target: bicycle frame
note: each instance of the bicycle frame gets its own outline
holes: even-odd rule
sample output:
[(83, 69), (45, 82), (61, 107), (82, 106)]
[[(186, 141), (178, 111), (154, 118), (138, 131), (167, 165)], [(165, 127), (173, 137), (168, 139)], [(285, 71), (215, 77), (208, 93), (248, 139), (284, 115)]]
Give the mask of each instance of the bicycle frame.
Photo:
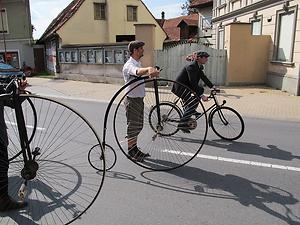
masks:
[(20, 141), (21, 152), (23, 157), (24, 165), (24, 167), (21, 172), (23, 178), (24, 178), (25, 182), (34, 178), (36, 174), (38, 167), (37, 163), (34, 162), (35, 158), (35, 156), (39, 153), (37, 152), (31, 152), (25, 121), (23, 112), (21, 104), (22, 102), (18, 88), (16, 83), (15, 83), (17, 78), (15, 78), (5, 87), (8, 88), (6, 89), (11, 88), (11, 93), (0, 95), (1, 96), (8, 99), (13, 102), (12, 103), (12, 107), (14, 108), (16, 119)]
[[(214, 100), (214, 104), (207, 109), (200, 115), (196, 117), (196, 121), (197, 120), (203, 116), (204, 114), (209, 112), (208, 120), (209, 122), (209, 126), (211, 126), (211, 118), (210, 120), (213, 111), (217, 108), (219, 108), (226, 104), (226, 100), (223, 100), (222, 104), (219, 103), (217, 98), (216, 97), (216, 93), (218, 93), (214, 90), (212, 90), (210, 96), (207, 98), (210, 98)], [(224, 117), (225, 116), (221, 115), (220, 116), (221, 112), (219, 112), (220, 117), (223, 122), (224, 120), (224, 124), (226, 124), (228, 123)], [(177, 106), (178, 101), (179, 101), (182, 99), (179, 97), (173, 102), (174, 106)], [(170, 120), (169, 121), (173, 122), (177, 122), (179, 123), (181, 121)], [(169, 116), (173, 109), (171, 109), (168, 113)], [(182, 101), (181, 104), (183, 105)], [(157, 108), (159, 108), (158, 106)]]

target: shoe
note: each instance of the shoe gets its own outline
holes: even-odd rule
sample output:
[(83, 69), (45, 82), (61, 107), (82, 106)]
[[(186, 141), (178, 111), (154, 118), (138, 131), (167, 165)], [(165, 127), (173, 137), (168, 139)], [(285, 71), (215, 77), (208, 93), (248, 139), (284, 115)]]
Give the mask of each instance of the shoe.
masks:
[(27, 202), (19, 202), (12, 199), (11, 198), (10, 196), (6, 195), (1, 197), (0, 198), (0, 212), (4, 212), (8, 211), (17, 210), (21, 209), (27, 206), (28, 205)]
[(128, 154), (132, 160), (140, 162), (144, 162), (143, 161), (145, 157), (149, 157), (150, 155), (148, 153), (146, 154), (139, 150), (138, 147), (134, 146), (136, 147), (131, 148), (128, 152)]
[(189, 129), (187, 127), (186, 123), (182, 122), (180, 122), (177, 127), (177, 128), (183, 132), (184, 133), (191, 133)]
[(138, 154), (143, 157), (146, 158), (146, 157), (150, 157), (150, 154), (149, 153), (145, 153), (140, 150), (140, 148), (138, 148)]

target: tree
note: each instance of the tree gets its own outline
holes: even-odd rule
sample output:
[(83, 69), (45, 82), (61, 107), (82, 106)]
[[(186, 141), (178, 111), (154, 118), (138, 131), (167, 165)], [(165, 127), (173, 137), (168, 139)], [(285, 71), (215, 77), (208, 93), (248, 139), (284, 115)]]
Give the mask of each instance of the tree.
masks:
[(192, 0), (186, 0), (186, 1), (185, 3), (181, 5), (182, 13), (180, 14), (185, 15), (189, 15), (195, 12), (194, 11), (194, 10), (190, 8), (190, 4), (194, 1)]

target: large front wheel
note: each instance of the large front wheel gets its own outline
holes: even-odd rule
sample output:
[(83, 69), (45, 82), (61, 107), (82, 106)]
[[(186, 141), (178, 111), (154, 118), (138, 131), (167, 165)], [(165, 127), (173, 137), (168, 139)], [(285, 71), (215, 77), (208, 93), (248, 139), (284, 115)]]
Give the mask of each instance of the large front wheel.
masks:
[(223, 107), (216, 108), (211, 114), (209, 118), (212, 129), (215, 133), (217, 135), (221, 138), (227, 140), (236, 140), (240, 138), (243, 134), (244, 130), (244, 122), (241, 116), (238, 112), (231, 108), (230, 107), (222, 106)]
[[(114, 116), (113, 121), (114, 134), (119, 147), (128, 158), (138, 165), (147, 169), (159, 171), (175, 169), (186, 164), (194, 158), (201, 149), (206, 139), (208, 125), (207, 124), (207, 118), (202, 104), (200, 100), (191, 89), (175, 81), (163, 79), (150, 79), (148, 80), (140, 80), (135, 83), (130, 90), (123, 95), (117, 105)], [(196, 121), (197, 126), (192, 129), (189, 132), (185, 132), (178, 127), (180, 120), (181, 114), (188, 105), (198, 107), (197, 111), (203, 113), (203, 116)], [(146, 158), (142, 161), (134, 160), (128, 153), (128, 144), (131, 139), (137, 139), (137, 145), (143, 153), (147, 153), (151, 156)], [(144, 88), (146, 87), (145, 98), (137, 100), (127, 99), (128, 95)], [(181, 92), (179, 96), (175, 95), (171, 90), (173, 85), (176, 85)], [(182, 105), (178, 98), (179, 98), (187, 100)], [(129, 100), (132, 102), (127, 104)], [(195, 99), (199, 100), (196, 103)]]
[[(9, 193), (13, 198), (18, 199), (19, 189), (24, 185), (24, 179), (29, 179), (27, 183), (27, 190), (22, 198), (28, 203), (28, 207), (21, 212), (11, 212), (11, 214), (0, 214), (1, 220), (0, 224), (11, 224), (12, 218), (16, 219), (17, 223), (24, 224), (69, 224), (79, 218), (93, 203), (100, 192), (104, 180), (105, 162), (102, 158), (99, 170), (104, 171), (100, 173), (94, 170), (90, 165), (88, 159), (88, 153), (90, 149), (94, 147), (95, 151), (103, 153), (101, 142), (92, 126), (78, 113), (66, 105), (52, 99), (31, 95), (22, 95), (19, 97), (22, 102), (32, 102), (36, 111), (36, 130), (30, 143), (29, 143), (33, 160), (27, 162), (26, 167), (22, 158), (23, 154), (11, 161), (9, 167)], [(8, 125), (9, 147), (9, 159), (21, 150), (20, 139), (15, 133), (15, 128)], [(29, 113), (25, 119), (25, 126), (28, 134), (32, 128), (28, 122), (34, 121), (35, 114)], [(22, 104), (23, 114), (25, 113), (27, 104)], [(35, 173), (29, 178), (25, 174), (32, 174), (31, 171)]]

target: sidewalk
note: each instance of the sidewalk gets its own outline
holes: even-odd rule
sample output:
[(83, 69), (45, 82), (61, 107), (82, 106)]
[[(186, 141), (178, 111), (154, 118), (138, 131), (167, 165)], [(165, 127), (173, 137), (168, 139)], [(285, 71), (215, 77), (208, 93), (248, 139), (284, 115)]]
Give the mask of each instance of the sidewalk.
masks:
[[(227, 101), (226, 105), (230, 106), (237, 110), (242, 116), (280, 120), (295, 121), (300, 122), (300, 96), (293, 96), (281, 91), (262, 86), (248, 86), (246, 87), (223, 87), (220, 96), (220, 100), (224, 99)], [(75, 81), (39, 78), (32, 77), (28, 78), (30, 86), (28, 89), (34, 93), (41, 95), (45, 95), (54, 97), (58, 97), (78, 99), (86, 99), (94, 101), (108, 102), (121, 86), (117, 84), (111, 84), (95, 83)]]

